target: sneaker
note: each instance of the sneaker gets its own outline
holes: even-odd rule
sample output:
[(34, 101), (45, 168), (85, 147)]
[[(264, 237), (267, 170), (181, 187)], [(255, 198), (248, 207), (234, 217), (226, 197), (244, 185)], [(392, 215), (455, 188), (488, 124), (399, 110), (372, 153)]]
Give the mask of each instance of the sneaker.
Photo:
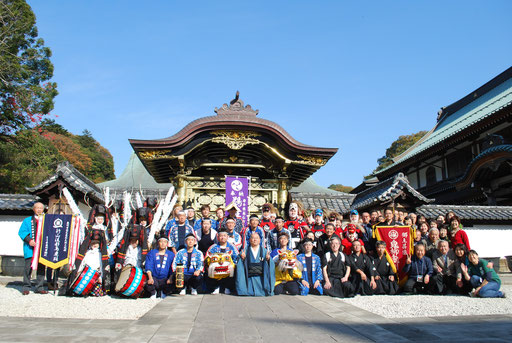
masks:
[(156, 292), (153, 296), (152, 294), (150, 298), (152, 299), (156, 299), (157, 297)]
[(218, 286), (211, 294), (218, 295), (220, 292), (220, 290)]
[(500, 292), (502, 293), (501, 298), (506, 298), (506, 295), (504, 291)]
[(165, 299), (167, 297), (167, 293), (166, 295), (163, 291), (161, 294), (161, 299)]
[(191, 291), (191, 295), (197, 295), (198, 294), (196, 289), (192, 288)]
[(226, 295), (230, 295), (231, 293), (231, 291), (227, 288), (225, 288), (224, 294)]
[(186, 288), (184, 288), (180, 291), (179, 295), (186, 295)]

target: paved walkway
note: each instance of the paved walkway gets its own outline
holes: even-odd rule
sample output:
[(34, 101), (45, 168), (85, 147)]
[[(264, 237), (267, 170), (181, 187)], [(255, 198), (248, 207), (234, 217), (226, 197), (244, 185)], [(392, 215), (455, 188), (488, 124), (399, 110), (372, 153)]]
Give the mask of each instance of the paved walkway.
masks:
[(329, 297), (309, 296), (305, 297), (277, 296), (266, 298), (249, 298), (220, 295), (194, 296), (176, 296), (168, 297), (137, 321), (117, 320), (102, 321), (98, 320), (15, 318), (0, 317), (0, 342), (7, 342), (154, 342), (198, 342), (205, 343), (228, 342), (356, 342), (379, 341), (395, 342), (420, 341), (452, 342), (456, 341), (475, 342), (512, 342), (512, 315), (488, 316), (421, 318), (407, 319), (387, 319)]

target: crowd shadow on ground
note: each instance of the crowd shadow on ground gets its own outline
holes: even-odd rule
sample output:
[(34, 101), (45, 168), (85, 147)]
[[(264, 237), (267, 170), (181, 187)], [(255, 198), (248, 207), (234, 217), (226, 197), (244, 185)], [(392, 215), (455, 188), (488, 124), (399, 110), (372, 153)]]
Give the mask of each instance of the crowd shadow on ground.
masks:
[[(324, 332), (332, 337), (342, 336), (346, 339), (378, 341), (394, 341), (388, 336), (392, 334), (409, 341), (439, 341), (453, 342), (458, 340), (485, 342), (491, 341), (502, 342), (512, 342), (512, 316), (463, 316), (459, 317), (445, 317), (411, 318), (394, 320), (393, 323), (343, 323), (343, 321), (327, 322), (316, 320), (301, 320), (281, 318), (279, 322), (292, 328), (296, 328), (297, 332)], [(263, 325), (276, 324), (271, 319), (257, 318)]]

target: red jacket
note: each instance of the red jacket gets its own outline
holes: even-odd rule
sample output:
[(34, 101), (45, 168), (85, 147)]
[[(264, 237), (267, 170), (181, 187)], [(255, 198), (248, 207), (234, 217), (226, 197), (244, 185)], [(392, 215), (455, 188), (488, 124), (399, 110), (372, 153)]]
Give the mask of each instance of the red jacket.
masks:
[(451, 248), (454, 249), (457, 244), (464, 244), (468, 250), (469, 252), (470, 248), (471, 250), (468, 237), (464, 230), (460, 229), (454, 234), (456, 235), (451, 236)]

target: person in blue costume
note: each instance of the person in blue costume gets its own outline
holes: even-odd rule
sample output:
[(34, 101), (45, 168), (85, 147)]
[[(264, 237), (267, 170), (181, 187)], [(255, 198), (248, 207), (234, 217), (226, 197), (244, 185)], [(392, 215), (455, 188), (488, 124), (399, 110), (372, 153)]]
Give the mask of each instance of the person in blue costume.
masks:
[(269, 251), (261, 246), (261, 239), (259, 233), (253, 232), (250, 237), (249, 244), (245, 250), (241, 252), (240, 257), (237, 263), (236, 284), (237, 294), (241, 296), (269, 296), (273, 295), (275, 280), (275, 270), (273, 261), (270, 257)]
[[(36, 202), (33, 206), (34, 215), (31, 216), (24, 219), (18, 233), (19, 237), (23, 240), (23, 249), (25, 262), (24, 266), (23, 281), (23, 286), (22, 295), (28, 295), (31, 287), (31, 277), (32, 269), (31, 265), (35, 244), (37, 227), (39, 218), (43, 216), (44, 212), (44, 205), (40, 202)], [(45, 266), (39, 263), (37, 269), (37, 280), (35, 292), (43, 294), (49, 293), (44, 287)]]
[(171, 292), (172, 288), (171, 280), (172, 272), (172, 264), (175, 256), (173, 252), (167, 249), (168, 241), (167, 237), (161, 237), (158, 241), (158, 249), (153, 249), (147, 254), (145, 268), (148, 278), (146, 286), (146, 291), (151, 294), (151, 298), (155, 298), (159, 297), (164, 298)]
[(297, 260), (301, 262), (304, 268), (302, 272), (302, 278), (300, 281), (301, 291), (301, 295), (309, 295), (307, 294), (321, 295), (323, 294), (323, 290), (321, 282), (323, 281), (323, 277), (321, 261), (320, 257), (317, 255), (312, 253), (313, 247), (313, 240), (306, 238), (303, 243), (303, 247), (305, 252), (297, 256)]

